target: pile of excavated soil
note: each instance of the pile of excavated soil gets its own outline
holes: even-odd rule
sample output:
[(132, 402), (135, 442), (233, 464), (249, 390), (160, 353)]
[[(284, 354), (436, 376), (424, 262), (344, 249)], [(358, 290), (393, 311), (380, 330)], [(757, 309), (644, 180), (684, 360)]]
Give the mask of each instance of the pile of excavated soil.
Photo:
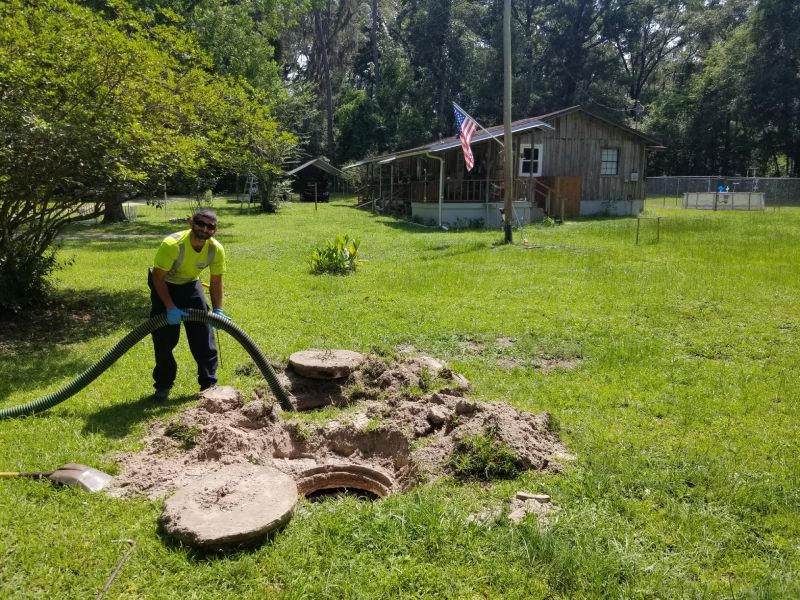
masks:
[(256, 390), (251, 400), (245, 402), (237, 390), (224, 386), (202, 394), (196, 407), (190, 408), (170, 422), (153, 422), (145, 438), (143, 451), (118, 456), (121, 472), (115, 477), (109, 493), (121, 497), (140, 495), (158, 498), (227, 466), (246, 463), (274, 467), (299, 481), (324, 465), (359, 465), (386, 475), (393, 493), (451, 471), (450, 458), (455, 448), (468, 436), (490, 433), (494, 439), (513, 449), (523, 467), (535, 471), (558, 470), (558, 460), (569, 456), (551, 427), (548, 413), (537, 415), (521, 412), (506, 404), (478, 402), (467, 397), (469, 382), (433, 358), (420, 356), (390, 362), (370, 354), (359, 368), (342, 380), (315, 380), (302, 377), (289, 368), (280, 376), (300, 407), (310, 408), (327, 405), (347, 407), (337, 419), (321, 424), (306, 423), (281, 410), (268, 390)]

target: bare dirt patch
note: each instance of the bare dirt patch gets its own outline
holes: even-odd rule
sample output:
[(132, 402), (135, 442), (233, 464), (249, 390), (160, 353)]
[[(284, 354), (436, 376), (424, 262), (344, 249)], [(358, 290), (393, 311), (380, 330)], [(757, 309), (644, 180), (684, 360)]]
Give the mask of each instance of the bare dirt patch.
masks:
[(285, 385), (303, 407), (328, 405), (351, 406), (336, 418), (323, 423), (311, 423), (281, 410), (268, 390), (258, 390), (246, 402), (235, 389), (223, 387), (202, 395), (196, 407), (189, 408), (170, 422), (155, 422), (149, 428), (142, 451), (118, 456), (121, 472), (115, 478), (109, 493), (121, 497), (141, 495), (151, 498), (160, 497), (227, 466), (247, 463), (272, 467), (301, 481), (319, 473), (343, 474), (359, 466), (389, 492), (402, 491), (418, 483), (452, 472), (450, 457), (465, 438), (490, 432), (493, 439), (514, 451), (524, 469), (547, 471), (560, 469), (557, 457), (568, 456), (551, 424), (550, 414), (523, 413), (503, 403), (491, 404), (468, 399), (469, 382), (436, 359), (424, 356), (409, 357), (395, 362), (370, 354), (361, 366), (344, 380), (317, 381), (304, 378), (287, 368), (281, 376)]
[(499, 369), (509, 371), (518, 368), (524, 368), (528, 367), (545, 372), (556, 370), (572, 370), (578, 367), (581, 363), (582, 359), (578, 357), (537, 357), (532, 359), (513, 356), (504, 356), (496, 359), (495, 363)]
[(477, 340), (466, 339), (459, 342), (459, 346), (460, 346), (462, 350), (468, 353), (479, 353), (483, 351), (487, 344)]
[(516, 344), (516, 338), (510, 337), (499, 337), (496, 341), (497, 347), (501, 349), (505, 349), (510, 347)]
[(577, 368), (583, 360), (579, 357), (540, 357), (534, 361), (534, 367), (543, 371), (560, 370), (571, 370)]

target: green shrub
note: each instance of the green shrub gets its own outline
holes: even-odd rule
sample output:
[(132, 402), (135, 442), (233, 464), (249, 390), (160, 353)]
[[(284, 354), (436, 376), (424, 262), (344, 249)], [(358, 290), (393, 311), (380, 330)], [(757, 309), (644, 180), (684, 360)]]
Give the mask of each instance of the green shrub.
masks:
[(0, 312), (9, 313), (14, 313), (37, 304), (45, 303), (49, 294), (53, 290), (48, 276), (60, 267), (55, 256), (55, 250), (49, 250), (40, 255), (35, 250), (23, 245), (0, 248), (0, 288), (2, 292), (0, 296)]
[(514, 478), (524, 470), (522, 462), (512, 448), (497, 439), (495, 431), (489, 427), (484, 433), (467, 436), (458, 443), (449, 461), (449, 465), (457, 477), (465, 479), (477, 479), (483, 481)]
[(337, 235), (333, 241), (326, 240), (325, 245), (314, 250), (310, 259), (312, 272), (316, 274), (346, 274), (356, 269), (357, 263), (357, 257), (360, 241), (356, 239), (352, 239), (347, 235)]

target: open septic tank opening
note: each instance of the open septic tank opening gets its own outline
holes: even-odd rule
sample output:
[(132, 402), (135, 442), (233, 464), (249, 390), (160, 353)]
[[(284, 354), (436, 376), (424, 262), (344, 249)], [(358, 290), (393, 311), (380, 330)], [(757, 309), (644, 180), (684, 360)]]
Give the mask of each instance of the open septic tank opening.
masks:
[(569, 459), (546, 413), (538, 415), (521, 412), (504, 403), (489, 404), (467, 398), (469, 382), (432, 357), (410, 356), (397, 360), (348, 353), (345, 371), (331, 367), (335, 351), (308, 351), (320, 353), (322, 374), (289, 364), (280, 377), (300, 410), (334, 405), (342, 408), (335, 418), (318, 424), (281, 410), (267, 388), (256, 390), (248, 402), (234, 388), (222, 387), (200, 394), (198, 404), (168, 422), (154, 421), (146, 434), (143, 451), (119, 455), (120, 471), (108, 492), (119, 497), (144, 496), (151, 498), (183, 496), (183, 503), (206, 516), (217, 513), (223, 520), (238, 512), (245, 523), (261, 492), (246, 482), (259, 479), (280, 481), (285, 491), (276, 514), (259, 513), (257, 537), (211, 539), (204, 532), (201, 543), (191, 532), (171, 533), (168, 526), (185, 521), (177, 501), (167, 500), (170, 516), (161, 518), (167, 532), (193, 546), (225, 548), (251, 542), (287, 522), (292, 512), (284, 507), (302, 495), (313, 501), (345, 492), (367, 499), (380, 499), (453, 471), (452, 455), (465, 441), (488, 433), (513, 454), (522, 470), (558, 470), (558, 460)]
[(313, 503), (316, 503), (331, 499), (343, 497), (353, 497), (359, 500), (366, 501), (374, 501), (379, 499), (379, 497), (365, 490), (354, 488), (343, 488), (327, 488), (305, 494), (306, 499)]
[(327, 464), (309, 469), (299, 474), (296, 481), (299, 493), (310, 499), (320, 499), (329, 495), (336, 495), (349, 494), (372, 500), (383, 498), (390, 495), (395, 485), (391, 476), (368, 466), (353, 464)]

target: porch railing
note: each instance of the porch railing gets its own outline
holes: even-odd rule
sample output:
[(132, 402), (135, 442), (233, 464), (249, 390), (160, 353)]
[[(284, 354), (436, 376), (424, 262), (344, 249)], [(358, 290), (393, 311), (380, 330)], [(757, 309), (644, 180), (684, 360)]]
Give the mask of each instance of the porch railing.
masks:
[[(383, 212), (400, 212), (412, 202), (434, 203), (438, 202), (439, 180), (429, 180), (427, 181), (383, 182), (380, 186), (374, 183), (369, 187), (368, 197), (374, 197)], [(448, 180), (444, 182), (443, 201), (448, 203), (457, 202), (502, 202), (504, 198), (504, 181), (497, 179), (483, 180)], [(530, 201), (541, 208), (548, 214), (557, 210), (555, 191), (537, 178), (518, 178), (513, 181), (514, 188), (512, 196), (514, 200)]]

